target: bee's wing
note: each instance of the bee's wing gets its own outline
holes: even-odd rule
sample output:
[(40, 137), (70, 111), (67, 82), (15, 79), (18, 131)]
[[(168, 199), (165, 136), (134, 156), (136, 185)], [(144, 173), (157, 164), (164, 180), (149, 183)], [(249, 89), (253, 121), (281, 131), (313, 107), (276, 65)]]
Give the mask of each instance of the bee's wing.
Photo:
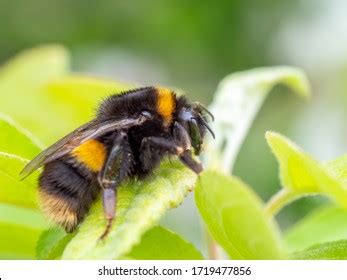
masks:
[(114, 131), (120, 129), (126, 129), (132, 126), (141, 124), (144, 120), (143, 118), (132, 119), (128, 119), (114, 120), (108, 120), (101, 122), (95, 119), (83, 125), (70, 133), (43, 151), (39, 154), (31, 161), (24, 167), (20, 174), (21, 178), (23, 179), (29, 175), (34, 171), (40, 167), (48, 163), (65, 155), (75, 148), (83, 143), (88, 140), (96, 138), (109, 132)]

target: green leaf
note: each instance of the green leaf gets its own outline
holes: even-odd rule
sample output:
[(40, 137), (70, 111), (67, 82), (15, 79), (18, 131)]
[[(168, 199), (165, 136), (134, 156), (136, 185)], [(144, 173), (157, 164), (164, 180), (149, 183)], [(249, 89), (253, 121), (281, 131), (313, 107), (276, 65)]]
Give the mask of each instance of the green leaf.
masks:
[(131, 252), (127, 255), (127, 259), (128, 258), (140, 260), (202, 260), (203, 258), (200, 252), (191, 244), (175, 233), (165, 228), (160, 226), (156, 226), (148, 231), (143, 235), (140, 243), (133, 248)]
[(42, 216), (41, 211), (33, 209), (28, 209), (12, 205), (0, 203), (0, 220), (1, 222), (15, 225), (19, 225), (24, 227), (33, 228), (40, 230), (47, 228), (47, 224), (44, 217)]
[(43, 145), (28, 131), (21, 127), (10, 118), (6, 116), (0, 114), (0, 132), (1, 130), (0, 139), (0, 151), (10, 154), (14, 154), (24, 158), (32, 158), (37, 154), (43, 149)]
[(49, 116), (49, 120), (53, 123), (65, 124), (66, 128), (65, 134), (66, 133), (93, 118), (100, 102), (107, 96), (120, 93), (125, 90), (129, 89), (129, 85), (121, 84), (113, 81), (97, 79), (90, 77), (70, 75), (66, 77), (50, 81), (46, 84), (44, 88), (47, 93), (51, 108), (56, 115)]
[(69, 56), (66, 49), (58, 45), (48, 45), (24, 51), (19, 54), (4, 65), (0, 71), (0, 92), (5, 93), (2, 97), (0, 105), (0, 111), (5, 114), (12, 117), (16, 121), (46, 143), (51, 142), (46, 140), (56, 139), (57, 136), (61, 136), (62, 130), (65, 126), (64, 123), (59, 123), (59, 118), (64, 119), (64, 115), (60, 115), (54, 108), (54, 104), (50, 101), (46, 91), (44, 89), (44, 84), (53, 79), (65, 76), (69, 68)]
[(130, 85), (123, 84), (116, 82), (104, 79), (98, 79), (90, 77), (74, 75), (69, 75), (69, 76), (54, 80), (51, 81), (46, 84), (46, 88), (50, 94), (61, 100), (68, 98), (68, 102), (71, 102), (77, 99), (78, 101), (87, 102), (89, 109), (96, 105), (96, 102), (100, 101), (103, 97), (109, 95), (118, 93), (125, 90), (129, 89)]
[(44, 231), (41, 235), (37, 243), (36, 252), (37, 259), (46, 260), (60, 259), (67, 244), (70, 242), (74, 235), (72, 234), (67, 234), (63, 229), (59, 228), (51, 228), (51, 229)]
[(317, 210), (302, 219), (285, 234), (285, 241), (290, 252), (296, 251), (300, 251), (319, 243), (323, 243), (335, 241), (341, 239), (347, 239), (347, 210), (342, 208), (334, 207), (330, 207)]
[(140, 241), (141, 237), (148, 229), (152, 228), (168, 209), (178, 206), (183, 200), (189, 191), (192, 191), (197, 176), (181, 164), (177, 162), (165, 162), (161, 166), (151, 177), (143, 181), (130, 181), (121, 185), (118, 189), (117, 210), (116, 220), (110, 233), (104, 242), (98, 240), (105, 228), (106, 224), (100, 200), (93, 205), (89, 215), (79, 229), (76, 235), (67, 246), (62, 257), (68, 259), (116, 259), (125, 255), (131, 251), (132, 247)]
[(304, 260), (346, 260), (347, 258), (347, 240), (339, 240), (337, 241), (319, 244), (313, 246), (303, 251), (299, 252), (295, 252), (292, 256), (293, 259)]
[(279, 231), (273, 220), (267, 218), (263, 211), (263, 206), (261, 201), (257, 195), (246, 185), (235, 177), (228, 176), (216, 171), (204, 171), (200, 177), (195, 192), (195, 200), (200, 213), (209, 231), (213, 237), (224, 249), (232, 259), (281, 259), (285, 258), (279, 236)]
[[(31, 87), (36, 87), (44, 82), (53, 78), (56, 78), (67, 72), (70, 67), (69, 59), (69, 55), (66, 49), (60, 45), (52, 44), (50, 45), (45, 45), (23, 51), (18, 54), (5, 64), (4, 64), (0, 70), (0, 82), (1, 86), (20, 88)], [(6, 95), (9, 98), (16, 98), (19, 96), (9, 96), (8, 91)], [(24, 91), (21, 95), (29, 94)]]
[(35, 259), (35, 249), (36, 243), (41, 233), (47, 226), (40, 212), (35, 210), (27, 209), (22, 208), (10, 205), (0, 204), (0, 259)]
[(279, 170), (281, 183), (284, 189), (271, 201), (268, 208), (268, 212), (273, 213), (294, 199), (298, 198), (305, 195), (316, 194), (323, 194), (329, 196), (343, 207), (347, 207), (347, 189), (345, 183), (337, 176), (335, 172), (315, 160), (303, 151), (288, 139), (278, 133), (266, 132), (266, 138), (268, 143), (279, 163)]
[(218, 88), (212, 103), (210, 109), (215, 116), (215, 121), (212, 125), (213, 130), (218, 137), (214, 140), (208, 141), (208, 149), (206, 149), (206, 163), (211, 167), (222, 170), (228, 173), (231, 171), (239, 150), (253, 120), (258, 111), (271, 89), (278, 84), (284, 84), (300, 95), (308, 98), (310, 91), (309, 84), (305, 75), (301, 70), (290, 67), (270, 67), (268, 68), (261, 68), (232, 74), (223, 79)]
[(0, 92), (7, 94), (3, 97), (0, 104), (0, 112), (12, 117), (17, 122), (30, 131), (46, 144), (50, 144), (82, 124), (90, 120), (94, 113), (97, 105), (105, 96), (115, 93), (130, 87), (109, 81), (77, 76), (68, 76), (70, 65), (69, 56), (67, 52), (63, 47), (56, 45), (48, 45), (42, 47), (31, 49), (23, 52), (3, 66), (0, 72)]
[(0, 152), (0, 203), (7, 203), (27, 208), (37, 208), (38, 204), (37, 180), (38, 176), (38, 172), (34, 172), (32, 175), (21, 181), (19, 178), (19, 174), (28, 161), (22, 158), (15, 155)]

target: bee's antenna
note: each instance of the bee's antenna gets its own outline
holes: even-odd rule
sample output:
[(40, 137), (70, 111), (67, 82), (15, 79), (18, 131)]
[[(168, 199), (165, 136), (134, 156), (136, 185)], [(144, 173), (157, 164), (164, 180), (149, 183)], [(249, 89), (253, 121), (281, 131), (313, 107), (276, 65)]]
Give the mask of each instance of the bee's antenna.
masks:
[(211, 134), (214, 139), (215, 139), (215, 135), (212, 129), (208, 124), (203, 118), (198, 118), (200, 119), (192, 118), (194, 119), (198, 122), (201, 121), (202, 123), (207, 129)]
[(214, 116), (205, 106), (198, 102), (193, 103), (195, 104), (195, 106), (207, 113), (211, 118), (212, 122), (213, 121), (215, 120)]

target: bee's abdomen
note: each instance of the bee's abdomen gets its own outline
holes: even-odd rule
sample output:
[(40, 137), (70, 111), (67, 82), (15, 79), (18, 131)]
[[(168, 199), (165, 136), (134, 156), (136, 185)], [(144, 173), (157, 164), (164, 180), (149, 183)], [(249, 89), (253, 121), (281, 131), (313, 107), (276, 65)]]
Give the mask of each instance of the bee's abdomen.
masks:
[(101, 170), (104, 164), (104, 163), (106, 156), (106, 146), (101, 142), (95, 139), (90, 139), (92, 140), (89, 140), (77, 147), (71, 152), (71, 156), (76, 159), (76, 161), (82, 164), (83, 164), (83, 166), (87, 168), (93, 172), (97, 172)]
[(56, 223), (64, 227), (66, 231), (70, 232), (74, 230), (79, 223), (81, 222), (88, 211), (91, 204), (97, 195), (99, 188), (96, 182), (94, 174), (90, 171), (81, 167), (76, 166), (74, 160), (70, 158), (64, 158), (47, 164), (44, 169), (40, 177), (40, 188), (39, 192), (42, 207), (47, 216)]

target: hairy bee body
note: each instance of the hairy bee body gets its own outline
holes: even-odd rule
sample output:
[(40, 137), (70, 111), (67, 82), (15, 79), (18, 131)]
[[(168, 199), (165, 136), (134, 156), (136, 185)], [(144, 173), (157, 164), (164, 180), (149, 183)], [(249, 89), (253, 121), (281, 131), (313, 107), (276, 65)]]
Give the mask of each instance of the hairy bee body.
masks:
[(100, 188), (95, 179), (95, 173), (85, 167), (77, 160), (68, 156), (62, 158), (49, 163), (45, 166), (39, 180), (39, 195), (42, 208), (44, 212), (51, 220), (60, 225), (68, 232), (72, 232), (88, 211), (90, 205), (94, 200), (99, 192)]
[(182, 162), (198, 174), (201, 170), (201, 165), (190, 157), (191, 147), (195, 148), (196, 155), (200, 152), (200, 148), (207, 126), (200, 107), (195, 107), (183, 97), (177, 97), (175, 93), (168, 89), (151, 87), (132, 90), (119, 95), (112, 95), (102, 102), (98, 110), (96, 118), (91, 122), (73, 132), (46, 150), (36, 158), (23, 170), (25, 176), (41, 165), (45, 165), (39, 180), (39, 191), (41, 203), (44, 212), (56, 223), (64, 227), (66, 231), (71, 232), (76, 228), (83, 219), (100, 191), (103, 191), (105, 217), (110, 221), (104, 237), (107, 233), (114, 215), (115, 189), (126, 178), (137, 177), (141, 179), (150, 174), (166, 155), (177, 155)]

